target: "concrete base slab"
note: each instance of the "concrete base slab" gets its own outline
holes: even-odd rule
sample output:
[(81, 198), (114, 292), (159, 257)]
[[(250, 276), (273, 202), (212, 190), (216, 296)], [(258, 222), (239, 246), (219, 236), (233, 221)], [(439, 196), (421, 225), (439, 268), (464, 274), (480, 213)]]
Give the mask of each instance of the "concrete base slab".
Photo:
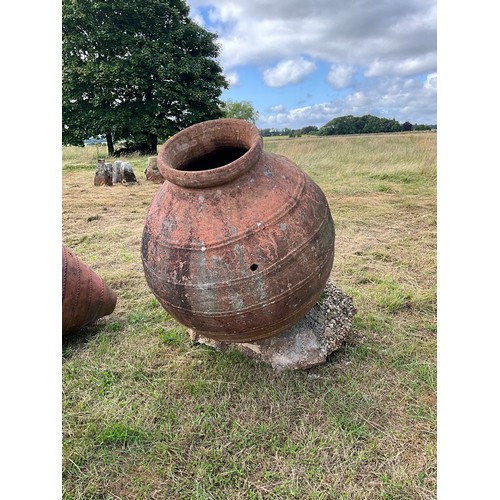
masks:
[(279, 372), (286, 370), (303, 370), (324, 363), (329, 355), (340, 348), (351, 328), (353, 318), (356, 313), (352, 298), (346, 295), (329, 280), (321, 297), (314, 307), (297, 323), (291, 328), (274, 337), (250, 343), (232, 343), (213, 340), (198, 334), (193, 329), (187, 329), (192, 341), (212, 347), (219, 351), (230, 350), (240, 352), (260, 361), (267, 363), (274, 369)]

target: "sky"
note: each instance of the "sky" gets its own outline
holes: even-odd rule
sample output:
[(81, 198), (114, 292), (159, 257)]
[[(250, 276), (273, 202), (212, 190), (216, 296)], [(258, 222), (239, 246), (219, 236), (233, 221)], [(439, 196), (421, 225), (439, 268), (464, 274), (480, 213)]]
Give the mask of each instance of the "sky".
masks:
[(413, 124), (437, 124), (437, 59), (436, 0), (273, 0), (187, 0), (191, 18), (209, 31), (216, 32), (221, 49), (219, 60), (231, 87), (222, 93), (222, 100), (249, 101), (259, 114), (258, 128), (300, 128), (310, 125), (321, 126), (337, 116), (370, 114)]

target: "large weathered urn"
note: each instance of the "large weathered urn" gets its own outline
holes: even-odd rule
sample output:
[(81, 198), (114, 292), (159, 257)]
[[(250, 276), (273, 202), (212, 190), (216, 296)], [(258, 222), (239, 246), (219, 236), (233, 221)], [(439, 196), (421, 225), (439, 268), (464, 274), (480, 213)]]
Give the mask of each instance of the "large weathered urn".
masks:
[(69, 334), (102, 317), (112, 313), (116, 305), (117, 299), (116, 293), (108, 287), (102, 278), (67, 248), (63, 245), (62, 250), (62, 335)]
[(291, 327), (311, 309), (320, 297), (331, 272), (334, 252), (334, 226), (327, 201), (321, 189), (287, 157), (263, 151), (262, 139), (257, 128), (246, 121), (234, 119), (219, 119), (197, 124), (183, 130), (163, 144), (158, 155), (158, 166), (165, 180), (152, 201), (144, 227), (142, 245), (142, 259), (147, 282), (162, 306), (178, 321), (201, 335), (217, 340), (233, 342), (250, 342), (274, 336)]

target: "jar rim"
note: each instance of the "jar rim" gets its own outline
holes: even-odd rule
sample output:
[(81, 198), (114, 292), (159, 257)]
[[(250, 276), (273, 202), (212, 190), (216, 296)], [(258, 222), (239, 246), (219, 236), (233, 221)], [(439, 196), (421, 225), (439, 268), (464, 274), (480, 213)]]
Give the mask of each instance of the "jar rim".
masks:
[[(190, 126), (174, 135), (161, 146), (158, 156), (158, 167), (165, 180), (182, 187), (193, 188), (202, 188), (215, 186), (227, 183), (241, 176), (251, 168), (259, 161), (263, 148), (263, 142), (259, 131), (256, 126), (242, 119), (223, 118), (214, 120), (209, 120)], [(246, 151), (232, 161), (219, 166), (203, 168), (204, 159), (220, 150), (231, 148)], [(184, 170), (186, 165), (197, 161), (201, 166), (195, 170)]]

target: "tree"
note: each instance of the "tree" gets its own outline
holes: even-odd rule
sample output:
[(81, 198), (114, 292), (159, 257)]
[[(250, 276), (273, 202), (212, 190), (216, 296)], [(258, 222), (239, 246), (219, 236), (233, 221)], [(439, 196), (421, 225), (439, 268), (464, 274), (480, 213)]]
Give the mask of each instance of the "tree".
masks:
[(372, 115), (366, 115), (363, 130), (364, 133), (378, 133), (383, 132), (383, 128), (381, 120), (377, 117)]
[(332, 119), (319, 129), (319, 135), (332, 135), (355, 134), (369, 133), (392, 132), (397, 132), (402, 131), (402, 125), (394, 119), (380, 118), (370, 115), (365, 115), (360, 117), (356, 117), (351, 115), (347, 115)]
[(222, 116), (220, 96), (223, 88), (227, 88), (228, 84), (216, 59), (219, 53), (215, 34), (208, 32), (189, 19), (189, 9), (184, 0), (119, 0), (112, 2), (105, 0), (62, 0), (62, 59), (63, 63), (62, 88), (63, 144), (83, 145), (83, 140), (91, 136), (105, 135), (109, 154), (114, 154), (113, 142), (124, 138), (156, 154), (158, 137), (163, 139), (194, 123)]
[(256, 120), (258, 119), (259, 113), (255, 111), (252, 105), (249, 101), (234, 101), (229, 99), (223, 103), (222, 110), (224, 117), (229, 118), (236, 118), (245, 120), (255, 124)]
[(411, 131), (413, 129), (413, 125), (409, 122), (407, 121), (402, 124), (402, 131)]
[(316, 134), (318, 131), (318, 127), (314, 126), (308, 126), (304, 127), (300, 130), (301, 134)]

